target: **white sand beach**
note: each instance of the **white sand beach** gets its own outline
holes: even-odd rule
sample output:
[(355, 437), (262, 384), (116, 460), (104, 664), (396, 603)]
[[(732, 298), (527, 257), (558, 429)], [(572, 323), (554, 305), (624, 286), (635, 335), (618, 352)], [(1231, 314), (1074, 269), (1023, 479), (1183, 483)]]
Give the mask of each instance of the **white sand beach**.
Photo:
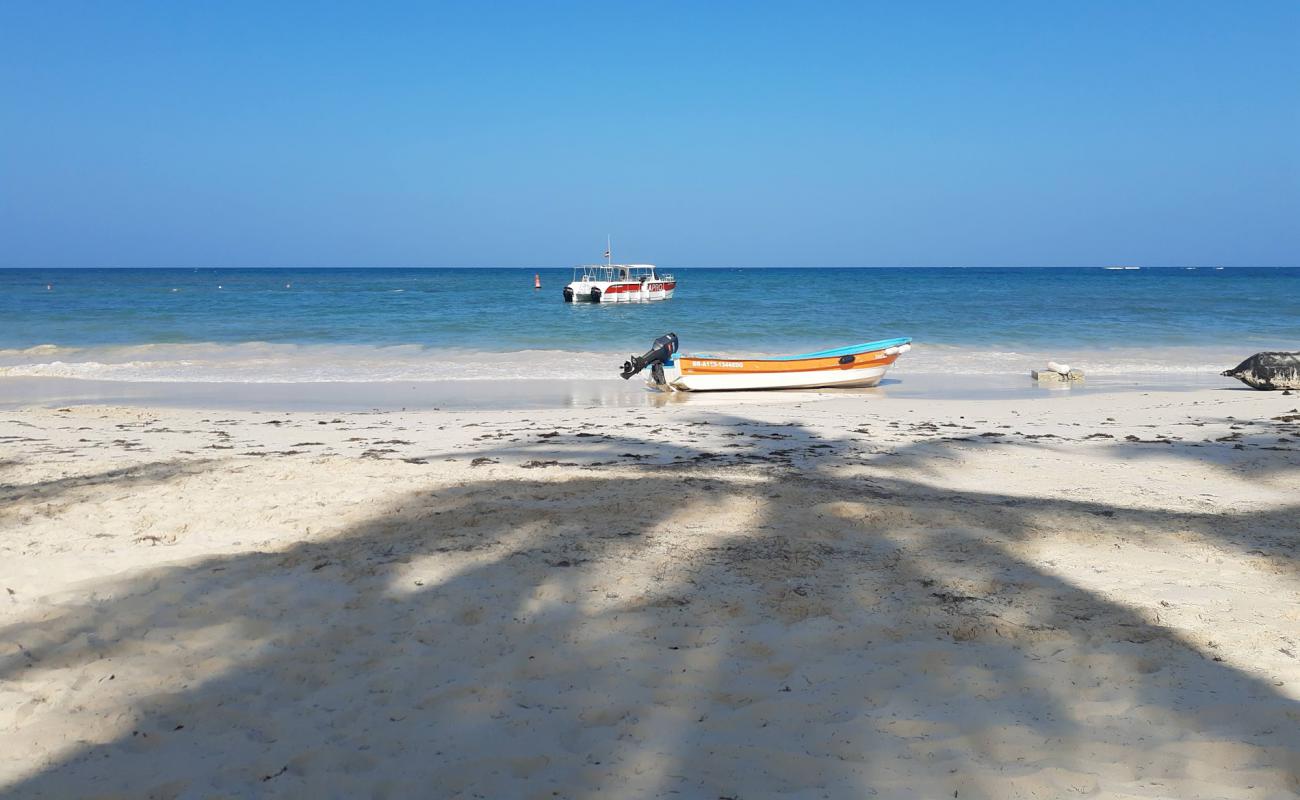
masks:
[(7, 797), (629, 797), (1290, 798), (1300, 789), (1300, 397), (1231, 388), (960, 400), (797, 394), (636, 407), (363, 413), (239, 411), (94, 405), (0, 411), (0, 793)]

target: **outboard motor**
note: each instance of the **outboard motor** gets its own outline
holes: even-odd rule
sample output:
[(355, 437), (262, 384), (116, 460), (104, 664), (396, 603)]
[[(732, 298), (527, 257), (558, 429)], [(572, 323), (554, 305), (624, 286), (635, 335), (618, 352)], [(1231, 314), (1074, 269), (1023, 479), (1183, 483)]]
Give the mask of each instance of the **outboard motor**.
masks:
[(654, 365), (658, 366), (671, 360), (671, 357), (678, 351), (678, 339), (675, 333), (668, 333), (654, 340), (651, 349), (641, 356), (632, 356), (624, 363), (621, 373), (622, 378), (627, 379), (640, 372), (648, 366)]
[(572, 287), (566, 286), (563, 290), (563, 295), (565, 303), (572, 303), (574, 300), (574, 292)]

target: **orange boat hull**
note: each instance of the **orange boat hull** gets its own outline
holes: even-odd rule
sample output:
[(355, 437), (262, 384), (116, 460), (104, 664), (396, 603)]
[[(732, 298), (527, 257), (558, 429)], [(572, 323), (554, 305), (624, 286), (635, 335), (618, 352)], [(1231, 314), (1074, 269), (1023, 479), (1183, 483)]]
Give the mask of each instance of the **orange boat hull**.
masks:
[(890, 340), (890, 347), (856, 352), (833, 351), (792, 358), (741, 358), (678, 356), (672, 364), (665, 367), (662, 388), (671, 390), (702, 391), (747, 390), (789, 388), (868, 387), (877, 384), (907, 346), (894, 344), (905, 340)]

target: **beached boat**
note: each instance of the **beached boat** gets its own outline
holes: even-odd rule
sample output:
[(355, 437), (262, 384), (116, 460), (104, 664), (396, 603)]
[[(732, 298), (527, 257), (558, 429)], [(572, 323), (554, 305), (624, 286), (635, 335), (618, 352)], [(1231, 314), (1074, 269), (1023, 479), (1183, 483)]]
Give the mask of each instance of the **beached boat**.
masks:
[(679, 354), (677, 335), (670, 333), (655, 340), (653, 348), (642, 356), (634, 356), (624, 363), (621, 374), (625, 380), (649, 367), (651, 371), (647, 384), (663, 391), (708, 391), (869, 387), (877, 385), (897, 357), (911, 349), (910, 338), (896, 338), (797, 355), (753, 358)]
[(658, 273), (654, 265), (644, 264), (606, 264), (602, 265), (586, 265), (575, 268), (574, 280), (564, 287), (563, 294), (565, 302), (592, 302), (603, 303), (626, 302), (641, 302), (671, 298), (676, 287), (676, 281), (672, 275)]

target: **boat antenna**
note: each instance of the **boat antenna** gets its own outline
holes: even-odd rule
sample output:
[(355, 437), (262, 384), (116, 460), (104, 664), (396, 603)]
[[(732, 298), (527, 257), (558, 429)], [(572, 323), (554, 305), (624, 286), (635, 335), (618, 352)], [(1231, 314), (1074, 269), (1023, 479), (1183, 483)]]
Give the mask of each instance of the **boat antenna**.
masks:
[(612, 251), (610, 243), (610, 238), (607, 233), (607, 247), (605, 252), (605, 256), (607, 260), (607, 267), (612, 267), (612, 263), (611, 254)]

